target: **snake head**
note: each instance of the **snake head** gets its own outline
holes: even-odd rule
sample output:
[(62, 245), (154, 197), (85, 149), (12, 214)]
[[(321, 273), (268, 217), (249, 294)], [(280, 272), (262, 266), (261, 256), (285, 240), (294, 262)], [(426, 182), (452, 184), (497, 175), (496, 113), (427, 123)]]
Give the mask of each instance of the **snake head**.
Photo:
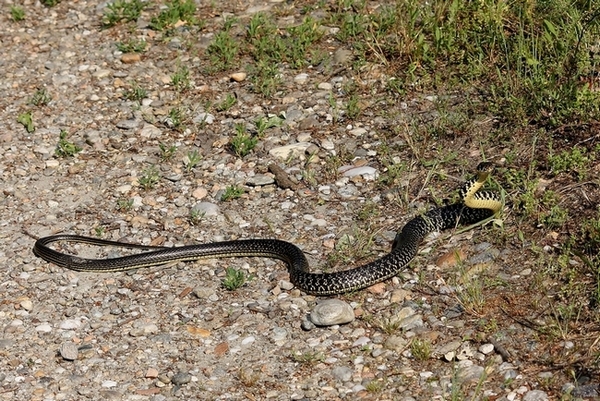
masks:
[(488, 177), (495, 170), (495, 166), (493, 163), (489, 162), (480, 162), (476, 168), (477, 172), (477, 180), (481, 182), (485, 181)]
[(489, 162), (483, 162), (479, 163), (476, 169), (478, 173), (485, 173), (490, 174), (494, 171), (495, 167), (493, 163)]

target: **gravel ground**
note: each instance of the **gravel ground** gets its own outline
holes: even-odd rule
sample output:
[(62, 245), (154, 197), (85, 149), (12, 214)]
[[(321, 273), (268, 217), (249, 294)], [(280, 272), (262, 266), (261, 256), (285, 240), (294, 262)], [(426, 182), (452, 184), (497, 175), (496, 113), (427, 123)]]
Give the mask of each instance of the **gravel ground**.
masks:
[[(146, 244), (170, 246), (242, 238), (277, 238), (293, 242), (306, 251), (315, 270), (326, 263), (328, 254), (365, 225), (373, 232), (370, 258), (388, 252), (395, 231), (419, 210), (432, 207), (431, 198), (421, 195), (428, 171), (419, 166), (409, 173), (400, 191), (417, 200), (409, 205), (393, 201), (395, 194), (377, 185), (376, 177), (386, 170), (378, 158), (379, 133), (393, 123), (368, 112), (352, 124), (335, 123), (328, 100), (351, 77), (345, 73), (343, 48), (329, 48), (340, 60), (339, 72), (332, 75), (318, 69), (281, 70), (285, 89), (266, 99), (252, 92), (248, 79), (235, 71), (209, 76), (200, 72), (202, 46), (211, 41), (211, 26), (220, 26), (225, 11), (206, 16), (207, 27), (198, 38), (183, 28), (168, 41), (138, 23), (151, 46), (140, 58), (116, 51), (115, 42), (128, 35), (124, 27), (103, 30), (98, 26), (106, 3), (95, 0), (64, 1), (52, 9), (24, 0), (27, 19), (17, 24), (9, 20), (5, 4), (0, 15), (1, 66), (0, 133), (2, 190), (0, 194), (0, 266), (4, 269), (0, 310), (0, 398), (10, 400), (163, 400), (178, 399), (251, 400), (350, 399), (415, 400), (446, 399), (547, 400), (569, 387), (568, 378), (526, 364), (520, 351), (535, 348), (535, 333), (505, 317), (487, 321), (495, 328), (481, 332), (476, 308), (458, 300), (455, 253), (463, 255), (462, 280), (469, 280), (484, 271), (509, 283), (518, 283), (532, 273), (527, 263), (514, 265), (515, 250), (494, 242), (479, 229), (429, 238), (417, 260), (399, 277), (363, 291), (341, 297), (341, 310), (350, 306), (349, 323), (315, 327), (306, 318), (321, 300), (294, 289), (283, 264), (261, 258), (201, 261), (102, 275), (67, 271), (34, 257), (32, 236), (72, 233)], [(238, 123), (254, 130), (254, 121), (261, 116), (281, 116), (282, 125), (268, 129), (253, 152), (241, 159), (226, 147)], [(253, 278), (239, 290), (227, 291), (221, 285), (227, 267), (242, 269)], [(242, 20), (258, 9), (269, 11), (278, 1), (220, 6)], [(181, 93), (171, 86), (171, 76), (182, 63), (193, 71), (190, 90)], [(54, 157), (61, 129), (83, 150), (74, 157)], [(188, 129), (172, 129), (168, 110), (180, 104), (190, 109)], [(350, 171), (327, 172), (326, 158), (346, 152), (353, 155)], [(226, 112), (204, 111), (206, 98), (217, 103), (233, 92), (238, 102)], [(139, 104), (123, 97), (132, 82), (143, 83), (149, 95)], [(395, 105), (407, 113), (425, 111), (429, 102), (425, 96)], [(27, 105), (33, 93), (44, 87), (53, 100), (43, 108)], [(435, 181), (433, 190), (448, 197), (461, 181)], [(36, 131), (28, 134), (16, 117), (31, 108)], [(238, 200), (222, 201), (222, 194), (231, 184), (246, 190)], [(283, 168), (290, 181), (288, 188), (268, 169), (271, 163)], [(477, 162), (444, 172), (450, 177), (466, 177)], [(142, 187), (149, 167), (156, 166), (158, 181), (149, 189)], [(172, 159), (161, 160), (160, 143), (177, 146)], [(378, 212), (367, 222), (356, 217), (371, 204)], [(70, 250), (91, 257), (96, 251), (82, 246)], [(189, 166), (189, 157), (195, 150), (203, 158), (194, 166)], [(558, 386), (553, 392), (539, 389), (552, 379)], [(180, 45), (190, 41), (199, 43), (192, 52)], [(466, 153), (478, 157), (476, 145)]]

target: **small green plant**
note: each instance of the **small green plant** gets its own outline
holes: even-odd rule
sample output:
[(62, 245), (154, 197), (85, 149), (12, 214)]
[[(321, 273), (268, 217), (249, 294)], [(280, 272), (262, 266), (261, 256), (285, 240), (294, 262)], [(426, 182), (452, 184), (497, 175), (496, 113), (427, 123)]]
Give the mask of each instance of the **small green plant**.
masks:
[(175, 154), (178, 148), (174, 145), (167, 145), (161, 142), (159, 145), (160, 155), (160, 159), (164, 161), (168, 161), (172, 159)]
[(83, 149), (71, 142), (67, 138), (68, 134), (65, 130), (61, 130), (59, 138), (59, 141), (55, 150), (55, 154), (60, 157), (72, 157)]
[(547, 209), (539, 214), (539, 222), (550, 228), (559, 228), (564, 225), (568, 218), (568, 212), (564, 208), (560, 206), (560, 200), (558, 195), (554, 191), (546, 190), (539, 202), (539, 206)]
[(311, 167), (310, 161), (314, 156), (314, 154), (312, 154), (307, 158), (307, 162), (304, 164), (304, 168), (301, 172), (302, 177), (303, 181), (307, 183), (307, 185), (313, 188), (317, 186), (318, 185), (317, 174), (314, 168)]
[(11, 19), (16, 22), (21, 21), (25, 19), (25, 12), (23, 8), (19, 6), (11, 6), (10, 9)]
[(585, 179), (591, 161), (595, 159), (595, 151), (589, 152), (584, 148), (576, 147), (569, 151), (564, 151), (559, 154), (549, 156), (549, 161), (552, 172), (556, 174), (564, 172), (572, 172), (576, 174), (579, 180)]
[(296, 362), (306, 364), (314, 364), (325, 361), (325, 356), (322, 352), (314, 351), (309, 351), (302, 353), (293, 351), (291, 354), (291, 359)]
[(376, 325), (380, 330), (389, 335), (396, 333), (400, 329), (401, 325), (401, 320), (394, 318), (381, 318), (383, 319), (374, 320), (374, 325)]
[(95, 234), (98, 237), (102, 237), (105, 233), (106, 230), (105, 227), (101, 226), (97, 226), (94, 228)]
[(179, 129), (182, 127), (183, 121), (184, 118), (182, 109), (177, 107), (169, 110), (169, 115), (166, 122), (168, 126), (175, 129)]
[(222, 282), (222, 286), (229, 291), (233, 291), (239, 288), (245, 284), (250, 278), (243, 270), (230, 267), (226, 269), (226, 275)]
[(484, 280), (480, 277), (473, 277), (473, 273), (471, 273), (463, 266), (461, 266), (462, 271), (460, 281), (462, 283), (462, 287), (458, 294), (458, 298), (465, 310), (475, 314), (481, 313), (486, 304), (485, 289), (486, 291)]
[(345, 265), (352, 264), (371, 256), (373, 252), (374, 232), (363, 224), (362, 226), (355, 225), (350, 232), (343, 234), (336, 243), (333, 251), (328, 254), (326, 266), (330, 268), (340, 265)]
[(267, 129), (280, 126), (283, 120), (279, 117), (273, 116), (269, 118), (261, 116), (255, 122), (256, 129), (259, 137), (263, 137)]
[(251, 71), (250, 79), (253, 84), (253, 88), (254, 92), (259, 93), (266, 97), (272, 96), (277, 90), (282, 81), (280, 71), (278, 65), (269, 61), (268, 59), (260, 59), (256, 64), (249, 67), (250, 73)]
[(148, 190), (153, 188), (160, 180), (160, 176), (159, 172), (155, 166), (150, 166), (142, 171), (142, 173), (138, 180), (139, 184), (144, 190)]
[(194, 0), (172, 0), (167, 3), (167, 7), (156, 17), (152, 18), (150, 25), (152, 29), (160, 31), (171, 28), (180, 21), (181, 21), (191, 24), (197, 24), (198, 22), (194, 16), (196, 10), (196, 6)]
[(380, 215), (380, 210), (377, 204), (371, 201), (367, 201), (360, 210), (357, 216), (358, 220), (367, 222), (371, 222), (375, 218)]
[[(266, 96), (272, 95), (277, 89), (281, 81), (279, 67), (280, 63), (287, 63), (293, 68), (300, 68), (311, 62), (308, 54), (314, 44), (319, 41), (323, 33), (316, 21), (311, 18), (305, 18), (301, 24), (282, 30), (276, 25), (271, 17), (264, 13), (256, 13), (251, 19), (247, 28), (247, 40), (250, 45), (250, 52), (256, 63), (251, 68), (251, 79), (254, 85), (254, 90)], [(319, 54), (313, 50), (310, 54)]]
[(221, 198), (222, 201), (228, 201), (234, 199), (240, 198), (244, 193), (244, 189), (241, 187), (236, 185), (227, 186)]
[(123, 42), (118, 42), (116, 45), (118, 50), (124, 53), (141, 53), (145, 51), (147, 46), (147, 42), (143, 39), (138, 40), (132, 39), (127, 40), (129, 41)]
[(202, 159), (202, 158), (198, 151), (196, 150), (192, 150), (194, 151), (188, 151), (186, 155), (183, 160), (186, 170), (188, 173), (192, 171), (192, 169), (196, 167)]
[(28, 112), (22, 113), (17, 117), (17, 122), (21, 124), (26, 128), (27, 132), (31, 133), (35, 131), (35, 127), (33, 121), (33, 115), (31, 111), (26, 111)]
[(258, 142), (258, 138), (254, 137), (250, 134), (246, 132), (245, 124), (236, 124), (235, 128), (236, 134), (231, 140), (230, 145), (232, 150), (237, 156), (242, 158), (251, 152), (254, 148)]
[(36, 91), (31, 97), (28, 101), (29, 104), (36, 106), (44, 106), (48, 104), (49, 104), (52, 99), (52, 98), (45, 88), (43, 88), (36, 90)]
[(117, 201), (117, 209), (122, 212), (126, 212), (131, 210), (134, 202), (133, 199), (126, 199), (122, 198)]
[(426, 340), (415, 338), (411, 343), (410, 347), (412, 356), (417, 360), (422, 361), (428, 360), (431, 356), (432, 351), (431, 348), (431, 344)]
[(201, 211), (197, 209), (191, 209), (189, 219), (189, 221), (191, 225), (195, 225), (199, 223), (204, 217), (206, 213), (205, 211)]
[(228, 93), (225, 99), (220, 103), (215, 106), (216, 110), (220, 112), (229, 110), (232, 107), (236, 104), (237, 100), (237, 98), (233, 95)]
[(41, 2), (44, 6), (51, 7), (56, 5), (62, 1), (60, 0), (41, 0)]
[(131, 89), (125, 90), (123, 93), (123, 97), (128, 100), (140, 102), (145, 98), (147, 97), (147, 91), (139, 85), (137, 83), (133, 83)]
[(111, 27), (122, 22), (131, 22), (136, 21), (140, 17), (141, 13), (145, 6), (141, 0), (116, 0), (107, 5), (102, 22), (105, 27)]
[(383, 380), (371, 380), (365, 387), (368, 393), (378, 393), (382, 391), (384, 387), (384, 383), (385, 384)]
[(190, 88), (190, 84), (189, 69), (185, 66), (179, 66), (176, 71), (171, 77), (171, 82), (177, 91), (182, 91), (186, 90)]
[(346, 105), (346, 116), (351, 119), (355, 119), (356, 118), (360, 115), (361, 111), (359, 103), (359, 99), (357, 95), (353, 94), (349, 97), (347, 104)]
[(211, 42), (206, 51), (209, 57), (212, 68), (215, 72), (226, 70), (234, 66), (234, 62), (236, 61), (239, 50), (239, 46), (238, 41), (235, 40), (226, 29), (226, 30), (218, 32), (214, 37), (213, 41)]
[(558, 228), (563, 227), (568, 219), (568, 211), (558, 205), (553, 205), (548, 212), (542, 214), (540, 218), (541, 223), (545, 225), (546, 227), (551, 228)]

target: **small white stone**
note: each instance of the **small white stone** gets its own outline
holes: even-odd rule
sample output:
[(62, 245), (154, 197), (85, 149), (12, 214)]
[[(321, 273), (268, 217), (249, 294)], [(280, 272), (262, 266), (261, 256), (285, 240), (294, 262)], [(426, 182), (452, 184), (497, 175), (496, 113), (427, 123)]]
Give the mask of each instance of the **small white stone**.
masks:
[(481, 345), (478, 349), (481, 353), (487, 355), (494, 351), (494, 345), (490, 343), (486, 343), (486, 344)]
[(117, 192), (122, 193), (122, 194), (126, 193), (130, 191), (132, 187), (130, 184), (127, 184), (120, 186), (116, 188)]
[(46, 168), (55, 168), (59, 167), (60, 163), (58, 160), (52, 159), (50, 160), (48, 160), (45, 162)]
[(315, 325), (324, 326), (330, 326), (332, 325), (349, 323), (355, 319), (353, 308), (347, 303), (338, 299), (327, 299), (318, 303), (310, 314), (310, 319)]
[(241, 345), (248, 345), (254, 342), (256, 337), (250, 336), (245, 338), (241, 341)]
[(230, 78), (235, 81), (238, 82), (244, 81), (246, 79), (247, 75), (245, 72), (237, 72), (239, 73), (234, 73), (230, 75)]
[(60, 354), (62, 358), (68, 361), (72, 361), (77, 359), (78, 355), (78, 349), (76, 345), (72, 342), (69, 341), (62, 344), (59, 350)]
[(116, 387), (118, 383), (116, 381), (110, 380), (106, 380), (104, 381), (103, 381), (101, 386), (104, 388), (109, 388)]
[(326, 150), (333, 150), (335, 149), (335, 145), (334, 144), (331, 140), (327, 139), (323, 139), (321, 142), (321, 147)]
[(281, 159), (286, 160), (291, 157), (298, 157), (305, 154), (307, 148), (312, 144), (308, 142), (299, 142), (294, 144), (277, 147), (270, 150), (269, 154), (273, 156)]
[(33, 308), (33, 302), (29, 299), (27, 299), (20, 302), (21, 309), (22, 308), (27, 311), (31, 311)]
[(331, 90), (333, 88), (332, 84), (331, 84), (327, 82), (323, 82), (318, 85), (318, 89), (325, 90)]
[(298, 83), (299, 84), (304, 84), (308, 79), (308, 74), (304, 73), (303, 73), (296, 75), (294, 78), (294, 82)]
[(82, 326), (82, 322), (80, 320), (70, 319), (66, 319), (60, 323), (59, 328), (63, 330), (73, 330), (78, 329)]
[(211, 124), (213, 123), (215, 119), (214, 115), (204, 112), (200, 112), (197, 116), (193, 118), (193, 122), (196, 123), (202, 123)]
[(43, 323), (37, 326), (36, 326), (35, 330), (39, 332), (47, 333), (52, 331), (52, 327), (47, 323)]
[(367, 130), (363, 128), (356, 128), (350, 130), (349, 133), (354, 136), (359, 137), (367, 133)]
[[(343, 175), (347, 177), (352, 177), (360, 175), (366, 180), (375, 180), (378, 176), (378, 172), (375, 168), (368, 166), (362, 166), (358, 167), (354, 167), (347, 169), (343, 171)], [(342, 168), (339, 169), (342, 170)]]

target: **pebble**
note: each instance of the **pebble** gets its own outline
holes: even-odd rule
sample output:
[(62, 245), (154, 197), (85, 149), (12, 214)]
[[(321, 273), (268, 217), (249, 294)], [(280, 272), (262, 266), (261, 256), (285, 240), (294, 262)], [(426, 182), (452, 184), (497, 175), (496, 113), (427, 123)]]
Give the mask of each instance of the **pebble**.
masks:
[(310, 314), (310, 319), (316, 326), (328, 326), (348, 323), (353, 321), (355, 317), (353, 308), (347, 303), (338, 299), (327, 299), (321, 301), (315, 306)]
[(361, 137), (365, 135), (367, 132), (368, 131), (364, 128), (356, 128), (349, 131), (349, 133), (353, 136), (357, 137)]
[(541, 390), (532, 390), (528, 392), (523, 396), (523, 401), (547, 401), (550, 399), (547, 393)]
[(296, 158), (305, 154), (306, 150), (312, 145), (308, 142), (298, 142), (298, 143), (282, 146), (276, 147), (270, 150), (269, 153), (270, 155), (281, 159), (286, 160), (291, 157)]
[(478, 349), (480, 352), (486, 355), (487, 355), (493, 352), (494, 350), (494, 345), (489, 343), (485, 343), (487, 344), (482, 344)]
[(73, 319), (68, 319), (63, 321), (59, 324), (59, 328), (63, 330), (75, 330), (81, 328), (82, 324), (83, 323), (79, 320)]
[(151, 139), (155, 139), (160, 138), (164, 135), (163, 134), (162, 130), (157, 127), (153, 125), (145, 122), (140, 132), (140, 136), (146, 138)]
[(316, 325), (310, 320), (308, 318), (304, 318), (301, 323), (301, 328), (305, 331), (310, 331), (316, 329)]
[(192, 379), (192, 377), (189, 373), (185, 372), (178, 372), (171, 378), (171, 382), (176, 385), (180, 385), (190, 383)]
[(230, 75), (230, 78), (233, 80), (237, 82), (241, 82), (245, 80), (247, 76), (248, 75), (244, 72), (238, 72)]
[(193, 197), (197, 199), (202, 199), (206, 197), (208, 192), (207, 191), (205, 188), (200, 187), (200, 188), (195, 189), (192, 194)]
[(288, 334), (287, 330), (283, 328), (279, 327), (275, 327), (272, 331), (272, 340), (277, 343), (283, 341), (287, 338)]
[(78, 355), (78, 347), (72, 342), (69, 341), (62, 344), (61, 345), (59, 349), (59, 352), (62, 358), (68, 361), (73, 361), (77, 359)]
[(459, 370), (458, 374), (458, 378), (460, 382), (465, 383), (478, 383), (485, 372), (483, 367), (474, 364), (465, 367)]
[(27, 311), (31, 311), (33, 308), (33, 302), (29, 299), (25, 299), (20, 302), (21, 309), (22, 308)]
[(52, 327), (50, 324), (46, 323), (39, 324), (41, 325), (36, 326), (35, 330), (39, 332), (48, 333), (52, 331)]
[(275, 183), (275, 181), (273, 177), (269, 175), (259, 174), (257, 174), (247, 179), (246, 184), (250, 186), (261, 186), (270, 185)]
[(335, 149), (335, 145), (331, 140), (327, 139), (323, 139), (321, 142), (321, 147), (326, 150), (333, 150)]
[(204, 123), (209, 125), (214, 123), (215, 119), (215, 116), (209, 113), (203, 112), (202, 112), (198, 114), (191, 120), (195, 123), (198, 124)]
[(278, 286), (282, 289), (288, 291), (292, 290), (294, 288), (294, 284), (289, 281), (285, 280), (281, 280), (278, 282)]
[(137, 120), (122, 120), (116, 123), (116, 127), (119, 128), (127, 130), (132, 130), (136, 129), (140, 126), (141, 122)]
[(254, 336), (250, 336), (245, 338), (241, 341), (241, 345), (245, 346), (248, 345), (252, 344), (256, 340)]
[(331, 373), (335, 380), (336, 380), (343, 382), (351, 381), (353, 373), (353, 369), (350, 368), (345, 366), (337, 366), (332, 369)]
[(294, 78), (294, 82), (296, 82), (298, 84), (303, 84), (307, 82), (308, 80), (308, 74), (304, 73), (303, 73), (296, 75)]
[(208, 217), (215, 216), (219, 215), (219, 209), (218, 205), (208, 202), (200, 202), (196, 204), (192, 207), (192, 211), (199, 213), (202, 217)]
[(417, 315), (410, 316), (400, 321), (399, 324), (400, 328), (401, 328), (406, 331), (412, 330), (416, 328), (422, 327), (423, 325), (422, 315), (418, 314), (415, 314)]
[(399, 353), (405, 350), (408, 345), (409, 341), (406, 339), (400, 336), (394, 335), (390, 335), (385, 342), (384, 345), (385, 348), (395, 352)]
[(349, 177), (362, 176), (366, 180), (372, 181), (376, 179), (379, 175), (378, 171), (374, 168), (369, 166), (363, 166), (359, 167), (353, 167), (344, 169), (343, 167), (338, 170), (342, 172), (345, 177)]

